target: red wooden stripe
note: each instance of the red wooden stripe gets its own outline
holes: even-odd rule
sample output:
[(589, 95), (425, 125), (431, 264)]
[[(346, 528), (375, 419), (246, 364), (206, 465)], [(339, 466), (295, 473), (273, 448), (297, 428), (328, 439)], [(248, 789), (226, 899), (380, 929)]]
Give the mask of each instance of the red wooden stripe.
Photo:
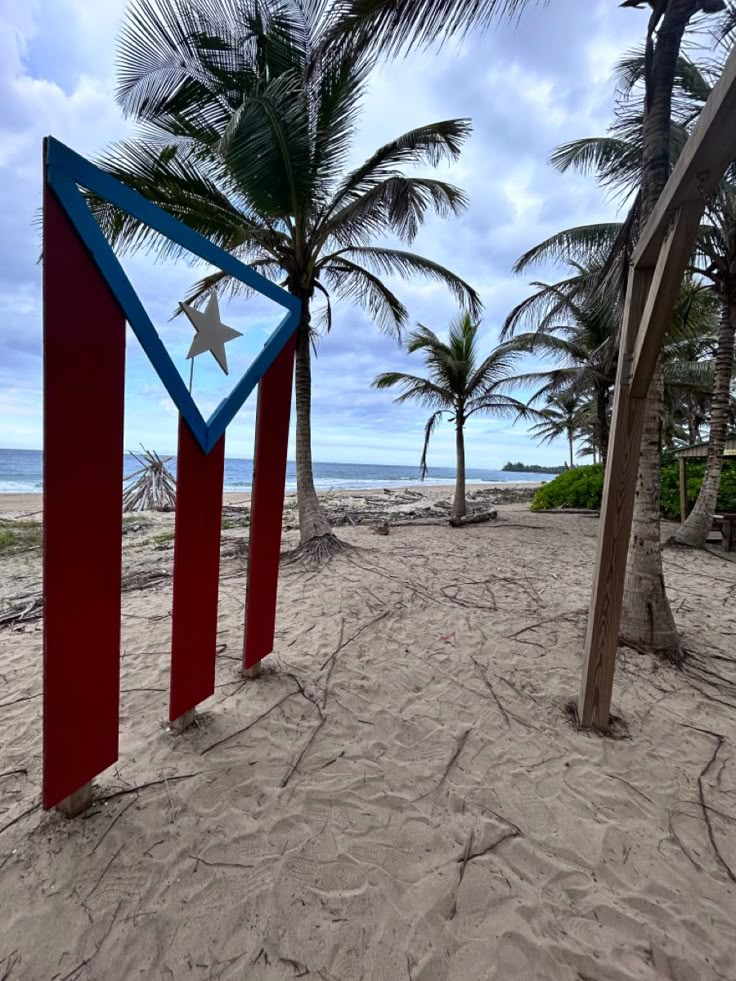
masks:
[(180, 416), (177, 464), (177, 494), (175, 532), (170, 710), (170, 720), (174, 720), (214, 693), (217, 620), (225, 437), (220, 438), (208, 455), (202, 452), (184, 420)]
[(244, 665), (249, 669), (273, 651), (281, 538), (294, 356), (294, 341), (293, 337), (264, 376), (259, 386), (257, 413), (247, 590)]
[(125, 318), (52, 191), (44, 188), (43, 267), (44, 317), (44, 644), (43, 807), (51, 808), (117, 760), (119, 699)]

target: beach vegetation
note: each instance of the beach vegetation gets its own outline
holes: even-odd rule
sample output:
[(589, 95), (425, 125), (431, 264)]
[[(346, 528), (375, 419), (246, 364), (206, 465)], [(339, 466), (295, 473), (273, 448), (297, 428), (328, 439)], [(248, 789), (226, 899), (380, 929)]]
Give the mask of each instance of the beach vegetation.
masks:
[(448, 340), (443, 342), (431, 329), (421, 325), (408, 336), (407, 350), (409, 354), (421, 352), (428, 375), (419, 376), (401, 372), (385, 372), (376, 377), (373, 385), (379, 389), (399, 387), (402, 393), (394, 400), (398, 403), (414, 401), (434, 410), (425, 424), (423, 449), (420, 464), (422, 480), (428, 472), (427, 455), (431, 436), (443, 418), (454, 425), (456, 446), (456, 484), (451, 516), (458, 520), (466, 515), (465, 444), (465, 426), (469, 418), (480, 413), (515, 419), (532, 415), (534, 411), (504, 392), (515, 356), (507, 350), (498, 347), (483, 359), (478, 346), (479, 323), (464, 311), (450, 324)]
[(500, 469), (504, 472), (551, 474), (563, 473), (567, 468), (567, 465), (557, 466), (548, 466), (533, 464), (526, 464), (520, 461), (513, 462), (509, 461)]
[(173, 542), (175, 538), (175, 531), (166, 531), (153, 536), (144, 544), (149, 544), (156, 548), (168, 548)]
[(18, 553), (41, 548), (43, 543), (42, 530), (42, 523), (37, 521), (5, 519), (0, 519), (0, 554), (6, 555)]
[(576, 467), (568, 470), (542, 486), (536, 491), (530, 506), (533, 511), (552, 509), (577, 508), (597, 510), (600, 506), (602, 498), (604, 475), (604, 468), (602, 464), (593, 464)]
[[(661, 515), (673, 521), (680, 521), (679, 468), (677, 461), (671, 458), (662, 466)], [(736, 512), (736, 461), (727, 459), (722, 461), (722, 466), (714, 512)], [(703, 484), (708, 472), (707, 461), (691, 459), (687, 462), (686, 494), (689, 513), (697, 503), (702, 493)], [(712, 519), (708, 531), (712, 530)]]
[[(106, 170), (267, 277), (276, 280), (301, 301), (301, 317), (296, 336), (296, 465), (301, 544), (306, 550), (313, 539), (320, 555), (329, 554), (336, 542), (314, 488), (311, 448), (311, 361), (318, 339), (333, 327), (333, 300), (344, 299), (362, 306), (377, 326), (398, 336), (409, 315), (387, 278), (419, 276), (443, 285), (477, 317), (480, 310), (478, 293), (450, 270), (407, 249), (429, 213), (450, 217), (460, 214), (468, 204), (463, 190), (414, 169), (456, 160), (471, 129), (468, 119), (446, 119), (418, 127), (381, 146), (356, 168), (348, 165), (367, 78), (376, 60), (371, 48), (327, 44), (341, 6), (294, 0), (229, 5), (199, 0), (166, 0), (154, 5), (138, 0), (131, 7), (121, 35), (118, 100), (126, 114), (140, 124), (132, 137), (112, 146), (100, 162)], [(179, 255), (177, 246), (107, 203), (91, 201), (105, 232), (119, 251), (157, 245), (162, 256)], [(213, 294), (232, 295), (246, 288), (221, 271), (214, 271), (195, 283), (186, 299), (197, 306)], [(401, 246), (374, 244), (386, 235)]]
[[(576, 508), (599, 509), (602, 501), (604, 469), (601, 465), (577, 466), (537, 489), (531, 504), (531, 510)], [(680, 521), (679, 465), (670, 452), (663, 456), (661, 471), (660, 513), (662, 517), (672, 521)], [(724, 459), (716, 508), (720, 512), (736, 512), (736, 461)], [(701, 491), (706, 470), (706, 461), (688, 460), (686, 492), (689, 508), (695, 504)]]

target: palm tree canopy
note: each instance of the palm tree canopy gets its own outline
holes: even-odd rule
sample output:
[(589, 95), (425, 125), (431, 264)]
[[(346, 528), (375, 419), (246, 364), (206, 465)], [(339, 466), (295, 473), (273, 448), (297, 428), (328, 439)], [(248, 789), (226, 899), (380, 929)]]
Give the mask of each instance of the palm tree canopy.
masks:
[(502, 414), (516, 415), (523, 407), (521, 403), (497, 392), (509, 375), (515, 359), (514, 353), (497, 348), (481, 360), (478, 349), (477, 336), (480, 325), (467, 312), (457, 317), (450, 325), (448, 341), (443, 341), (430, 329), (421, 325), (407, 337), (407, 353), (422, 352), (429, 373), (426, 378), (400, 372), (381, 373), (374, 381), (374, 387), (381, 389), (398, 386), (403, 390), (395, 401), (401, 403), (412, 400), (431, 407), (461, 412), (464, 420), (476, 411), (497, 410)]
[(485, 359), (480, 356), (477, 339), (480, 324), (466, 312), (461, 314), (451, 323), (447, 342), (440, 339), (435, 332), (421, 325), (409, 335), (406, 346), (409, 353), (422, 352), (428, 372), (426, 377), (400, 372), (388, 372), (378, 375), (373, 384), (378, 389), (398, 387), (402, 390), (395, 402), (415, 401), (434, 410), (425, 427), (425, 440), (421, 463), (422, 478), (426, 475), (428, 443), (433, 431), (446, 413), (461, 428), (469, 417), (479, 411), (505, 417), (519, 418), (534, 414), (525, 404), (502, 392), (516, 356), (514, 352), (496, 348)]
[[(388, 235), (410, 244), (429, 210), (446, 217), (461, 214), (468, 202), (462, 190), (427, 176), (405, 176), (404, 167), (456, 160), (471, 128), (468, 119), (445, 120), (417, 128), (382, 146), (359, 168), (345, 170), (365, 83), (373, 63), (371, 54), (324, 45), (335, 22), (334, 5), (319, 0), (169, 0), (134, 0), (124, 27), (120, 49), (119, 103), (142, 124), (135, 138), (116, 144), (101, 161), (109, 172), (236, 256), (308, 300), (317, 291), (327, 300), (326, 323), (331, 326), (331, 293), (365, 306), (382, 329), (400, 330), (407, 318), (407, 310), (381, 277), (414, 274), (442, 283), (477, 316), (480, 298), (466, 282), (435, 262), (404, 250), (371, 246), (376, 237)], [(120, 250), (156, 246), (161, 256), (180, 254), (177, 246), (106, 203), (91, 200), (105, 233)], [(199, 302), (210, 292), (242, 289), (222, 272), (204, 275), (186, 299)]]

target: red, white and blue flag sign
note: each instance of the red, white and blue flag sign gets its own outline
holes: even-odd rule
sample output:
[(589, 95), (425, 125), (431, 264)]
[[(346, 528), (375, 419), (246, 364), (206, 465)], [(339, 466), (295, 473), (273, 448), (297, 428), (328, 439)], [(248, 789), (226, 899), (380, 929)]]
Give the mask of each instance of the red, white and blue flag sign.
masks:
[[(252, 667), (273, 649), (278, 569), (295, 340), (301, 310), (299, 300), (51, 137), (44, 141), (44, 760), (43, 805), (54, 807), (118, 759), (125, 333), (127, 321), (180, 413), (174, 566), (170, 720), (182, 716), (214, 692), (223, 473), (226, 429), (255, 387), (259, 388), (257, 416), (246, 613), (245, 667)], [(283, 307), (285, 315), (251, 365), (208, 419), (202, 416), (80, 189), (108, 202)], [(190, 356), (209, 351), (227, 372), (226, 343), (239, 333), (221, 323), (216, 302), (203, 311), (184, 309), (196, 331)], [(68, 434), (81, 431), (93, 452), (82, 455), (74, 469), (67, 468)], [(91, 520), (95, 541), (80, 545), (79, 528)]]

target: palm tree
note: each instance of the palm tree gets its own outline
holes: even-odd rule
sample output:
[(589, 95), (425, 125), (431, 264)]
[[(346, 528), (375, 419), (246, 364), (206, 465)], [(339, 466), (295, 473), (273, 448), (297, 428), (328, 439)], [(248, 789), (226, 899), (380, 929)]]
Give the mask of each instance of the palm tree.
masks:
[(448, 341), (444, 342), (431, 330), (421, 325), (409, 335), (407, 349), (410, 354), (421, 350), (428, 372), (428, 378), (400, 372), (383, 372), (374, 381), (374, 387), (382, 389), (398, 386), (403, 390), (395, 402), (415, 401), (434, 409), (425, 426), (425, 437), (420, 466), (422, 479), (426, 476), (428, 446), (432, 434), (443, 417), (448, 416), (455, 426), (456, 442), (456, 482), (452, 516), (458, 519), (466, 515), (464, 426), (470, 417), (479, 412), (503, 416), (527, 416), (531, 412), (525, 405), (500, 391), (507, 383), (514, 355), (497, 348), (481, 361), (476, 338), (480, 325), (469, 313), (462, 313), (450, 324)]
[[(730, 415), (730, 393), (734, 363), (734, 338), (736, 334), (736, 167), (730, 167), (708, 204), (704, 223), (701, 227), (691, 272), (708, 279), (721, 303), (720, 323), (712, 381), (707, 462), (704, 478), (695, 506), (686, 521), (673, 536), (676, 542), (695, 547), (704, 547), (711, 528), (716, 507), (724, 450)], [(642, 156), (641, 140), (636, 137), (635, 115), (623, 114), (614, 128), (616, 135), (575, 141), (559, 148), (553, 155), (553, 162), (562, 172), (569, 167), (595, 171), (603, 184), (618, 190), (630, 189)], [(671, 134), (672, 157), (678, 155), (688, 135), (688, 128), (699, 113), (720, 72), (718, 63), (702, 68), (681, 54), (677, 63), (674, 97), (675, 114)], [(539, 260), (562, 248), (581, 249), (606, 237), (612, 226), (593, 226), (587, 229), (572, 229), (538, 246), (533, 257)], [(619, 67), (619, 75), (625, 96), (645, 75), (644, 55), (635, 52), (623, 60)]]
[[(507, 317), (502, 329), (502, 339), (512, 337), (506, 342), (508, 350), (547, 356), (558, 362), (554, 368), (529, 372), (509, 380), (516, 384), (542, 383), (529, 404), (561, 396), (590, 400), (587, 408), (596, 448), (605, 464), (608, 450), (612, 390), (616, 376), (621, 309), (615, 293), (600, 289), (601, 272), (599, 243), (603, 236), (602, 228), (610, 244), (618, 237), (621, 225), (611, 225), (565, 231), (537, 246), (516, 262), (515, 268), (526, 268), (531, 262), (529, 256), (554, 255), (559, 258), (569, 249), (581, 257), (584, 252), (583, 243), (590, 243), (594, 253), (586, 264), (568, 259), (573, 274), (556, 284), (533, 282), (536, 291), (517, 305)], [(688, 278), (681, 287), (663, 349), (665, 394), (670, 403), (699, 400), (706, 396), (713, 377), (711, 356), (714, 332), (715, 303), (712, 291)]]
[[(622, 633), (637, 647), (679, 655), (681, 651), (678, 634), (665, 590), (660, 545), (659, 510), (660, 476), (660, 430), (663, 407), (663, 375), (660, 361), (654, 371), (645, 416), (622, 615)], [(632, 231), (646, 223), (667, 181), (672, 163), (671, 144), (672, 96), (682, 39), (697, 13), (713, 14), (726, 10), (725, 0), (649, 0), (652, 11), (647, 27), (644, 64), (645, 97), (641, 129), (641, 166), (638, 178), (637, 208), (627, 223)], [(520, 14), (529, 0), (343, 0), (343, 35), (349, 30), (360, 45), (370, 39), (392, 53), (409, 44), (422, 44), (453, 33), (463, 33), (497, 15)], [(622, 6), (640, 6), (639, 0), (624, 0)], [(724, 31), (733, 30), (732, 22), (717, 25)]]
[[(322, 323), (330, 331), (333, 296), (363, 305), (380, 328), (399, 334), (407, 319), (407, 310), (384, 279), (417, 274), (444, 285), (477, 316), (481, 305), (477, 294), (467, 283), (434, 261), (405, 250), (372, 243), (385, 234), (410, 244), (428, 212), (454, 217), (466, 207), (466, 195), (455, 186), (426, 176), (405, 176), (404, 168), (456, 159), (471, 128), (467, 119), (445, 120), (414, 129), (376, 150), (362, 165), (347, 171), (346, 165), (367, 75), (374, 63), (371, 54), (323, 44), (335, 18), (323, 0), (240, 0), (236, 3), (213, 3), (208, 0), (134, 0), (122, 32), (118, 99), (126, 113), (141, 124), (135, 136), (109, 149), (102, 162), (109, 172), (267, 276), (279, 281), (303, 303), (296, 341), (296, 462), (301, 544), (324, 556), (338, 543), (320, 507), (313, 480), (311, 449), (311, 350), (318, 333), (311, 311), (316, 296), (323, 300)], [(99, 201), (93, 204), (104, 230), (120, 250), (159, 244), (167, 256), (178, 252), (134, 219)], [(191, 290), (188, 302), (202, 303), (213, 292), (234, 294), (243, 287), (220, 271), (206, 274)]]
[(545, 406), (540, 412), (542, 419), (529, 429), (529, 434), (539, 439), (540, 444), (550, 443), (562, 436), (567, 437), (569, 452), (569, 468), (574, 468), (574, 440), (580, 424), (581, 401), (576, 395), (560, 395), (549, 398)]
[[(607, 455), (610, 421), (610, 396), (616, 373), (617, 345), (620, 310), (612, 296), (602, 295), (598, 287), (599, 261), (594, 257), (587, 265), (571, 262), (572, 276), (556, 284), (534, 282), (537, 291), (515, 307), (507, 317), (502, 329), (501, 339), (512, 337), (505, 345), (508, 351), (547, 354), (562, 363), (556, 369), (526, 373), (513, 379), (518, 384), (543, 381), (543, 385), (535, 394), (533, 401), (560, 396), (575, 398), (591, 397), (595, 406), (596, 443), (604, 463)], [(520, 334), (516, 332), (519, 327), (530, 328)]]

